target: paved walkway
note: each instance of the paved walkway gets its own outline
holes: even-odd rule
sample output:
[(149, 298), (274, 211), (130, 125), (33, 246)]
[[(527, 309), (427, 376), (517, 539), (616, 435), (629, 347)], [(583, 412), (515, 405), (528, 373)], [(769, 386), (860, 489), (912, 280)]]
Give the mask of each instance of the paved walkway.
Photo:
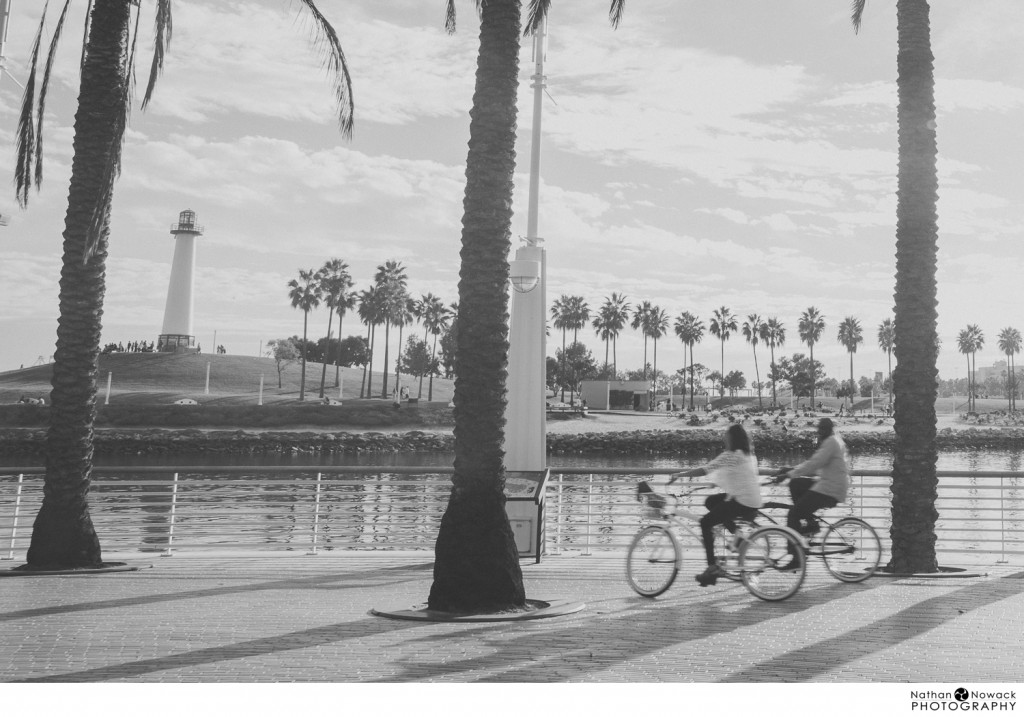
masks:
[(1024, 568), (985, 566), (983, 577), (928, 579), (874, 578), (861, 585), (839, 584), (815, 563), (800, 594), (782, 603), (762, 603), (733, 582), (702, 590), (686, 573), (666, 595), (652, 601), (633, 595), (622, 577), (622, 557), (561, 556), (523, 563), (528, 598), (584, 601), (583, 611), (553, 619), (494, 623), (426, 623), (371, 616), (370, 609), (400, 609), (424, 603), (431, 583), (431, 554), (377, 553), (302, 555), (263, 554), (251, 557), (104, 555), (148, 568), (96, 576), (0, 577), (0, 681), (7, 682), (535, 682), (619, 683), (624, 682), (834, 682), (1019, 683), (1024, 672), (1020, 641), (1024, 630)]

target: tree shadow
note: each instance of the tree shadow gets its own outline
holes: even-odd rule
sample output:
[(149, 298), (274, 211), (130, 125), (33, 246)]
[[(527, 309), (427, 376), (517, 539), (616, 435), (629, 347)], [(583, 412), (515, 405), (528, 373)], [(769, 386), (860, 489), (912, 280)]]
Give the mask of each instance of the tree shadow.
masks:
[[(382, 574), (421, 570), (425, 567), (432, 567), (432, 562), (424, 565), (406, 565), (383, 568), (371, 568), (355, 572), (334, 573), (303, 578), (288, 578), (258, 583), (217, 587), (94, 601), (26, 609), (0, 613), (0, 623), (15, 620), (126, 607), (200, 598), (217, 597), (268, 590), (330, 589), (335, 590), (350, 590), (387, 585), (398, 585), (424, 579), (418, 575), (382, 579)], [(208, 576), (208, 580), (220, 580), (235, 579), (229, 576), (213, 575)], [(114, 579), (106, 576), (102, 580)], [(76, 580), (86, 576), (76, 576)]]

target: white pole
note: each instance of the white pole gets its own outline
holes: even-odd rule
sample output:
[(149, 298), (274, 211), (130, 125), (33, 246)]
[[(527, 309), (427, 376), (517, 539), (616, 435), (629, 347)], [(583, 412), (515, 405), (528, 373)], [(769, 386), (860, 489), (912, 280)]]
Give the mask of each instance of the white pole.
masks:
[(215, 355), (217, 352), (217, 345), (216, 341), (217, 331), (216, 329), (214, 332), (214, 337), (213, 348), (211, 353)]
[(13, 560), (15, 547), (16, 535), (22, 493), (22, 489), (24, 474), (19, 473), (16, 495), (10, 545), (10, 552), (7, 559)]
[(341, 402), (342, 396), (343, 373), (340, 373), (338, 380), (338, 398)]
[(264, 380), (264, 376), (262, 373), (260, 376), (260, 383), (259, 392), (258, 405), (263, 406), (263, 396)]
[(535, 71), (533, 77), (534, 98), (528, 210), (527, 241), (529, 245), (535, 245), (537, 240), (541, 143), (541, 122), (543, 95), (545, 86), (543, 70), (544, 57), (546, 50), (546, 32), (547, 20), (545, 19), (535, 34), (533, 51), (534, 55)]
[(111, 392), (112, 372), (108, 372), (108, 378), (105, 398), (104, 405), (109, 405), (110, 394)]
[(207, 362), (206, 373), (206, 378), (205, 389), (204, 393), (208, 395), (209, 393), (209, 388), (210, 366), (210, 362)]
[(178, 482), (179, 475), (176, 471), (173, 475), (172, 494), (172, 500), (169, 518), (168, 539), (164, 553), (161, 554), (162, 557), (171, 557), (173, 549), (173, 539), (176, 511), (176, 505)]

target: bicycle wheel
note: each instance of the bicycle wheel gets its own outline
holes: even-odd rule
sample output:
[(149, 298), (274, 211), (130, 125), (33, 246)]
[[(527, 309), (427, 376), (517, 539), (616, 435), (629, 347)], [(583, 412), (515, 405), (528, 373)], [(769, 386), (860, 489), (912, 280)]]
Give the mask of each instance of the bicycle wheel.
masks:
[(663, 526), (656, 525), (647, 527), (638, 532), (632, 541), (627, 553), (626, 570), (628, 582), (635, 592), (646, 597), (655, 597), (665, 592), (672, 585), (681, 567), (682, 557), (681, 547), (673, 533)]
[[(740, 565), (743, 584), (754, 596), (767, 601), (778, 601), (786, 599), (798, 591), (805, 578), (807, 559), (799, 538), (790, 530), (779, 527), (763, 527), (753, 532), (740, 546)], [(791, 570), (783, 569), (795, 558), (799, 558), (799, 567)]]
[(757, 523), (741, 518), (734, 520), (737, 530), (735, 535), (721, 525), (716, 525), (714, 529), (714, 552), (718, 566), (724, 571), (726, 578), (734, 580), (740, 580), (741, 576), (739, 556), (739, 550), (744, 540), (758, 528)]
[[(846, 517), (831, 525), (824, 535), (820, 549), (822, 558), (829, 573), (843, 582), (860, 582), (873, 575), (881, 559), (881, 544), (877, 533), (871, 525), (859, 518)], [(817, 553), (817, 545), (813, 551)]]

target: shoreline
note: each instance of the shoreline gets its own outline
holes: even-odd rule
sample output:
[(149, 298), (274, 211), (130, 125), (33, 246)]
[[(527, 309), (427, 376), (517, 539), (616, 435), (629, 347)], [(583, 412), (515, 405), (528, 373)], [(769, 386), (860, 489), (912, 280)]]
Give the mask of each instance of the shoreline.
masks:
[[(349, 427), (335, 431), (323, 426), (296, 426), (285, 429), (199, 428), (143, 428), (97, 427), (94, 442), (97, 455), (217, 454), (222, 455), (453, 452), (454, 444), (453, 426), (390, 426), (386, 433), (378, 427)], [(712, 453), (720, 448), (722, 432), (731, 422), (727, 416), (709, 416), (701, 426), (687, 425), (687, 419), (664, 414), (619, 414), (591, 413), (585, 417), (548, 420), (547, 445), (549, 455), (659, 455)], [(1009, 449), (1024, 446), (1024, 425), (971, 424), (954, 416), (942, 416), (937, 423), (938, 450)], [(751, 435), (756, 450), (768, 452), (808, 451), (816, 444), (815, 426), (819, 417), (810, 413), (779, 422), (746, 418), (742, 422)], [(852, 451), (877, 453), (891, 451), (896, 441), (891, 418), (873, 417), (835, 418), (837, 430)], [(0, 462), (15, 464), (15, 459), (38, 459), (44, 455), (46, 428), (0, 428)]]

